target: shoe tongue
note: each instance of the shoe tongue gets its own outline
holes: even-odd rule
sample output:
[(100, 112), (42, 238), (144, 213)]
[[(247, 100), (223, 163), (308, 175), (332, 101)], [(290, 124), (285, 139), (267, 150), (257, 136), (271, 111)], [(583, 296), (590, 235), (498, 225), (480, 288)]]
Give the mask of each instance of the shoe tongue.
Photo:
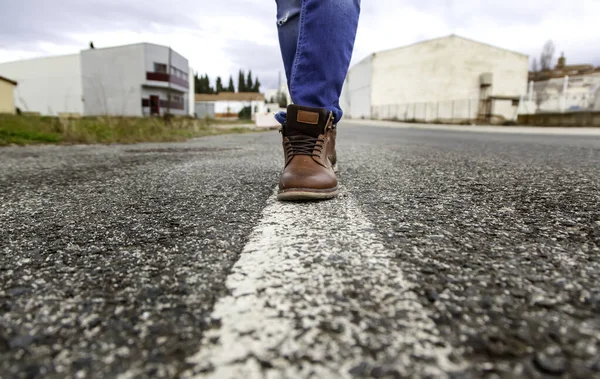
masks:
[(328, 115), (326, 110), (316, 109), (304, 109), (301, 107), (291, 106), (288, 107), (287, 120), (285, 129), (287, 137), (302, 136), (308, 136), (316, 138), (320, 135), (324, 133), (325, 126), (327, 122), (327, 117)]
[(306, 125), (294, 123), (286, 124), (286, 136), (290, 139), (295, 139), (304, 137), (308, 136), (316, 138), (320, 135), (324, 133), (324, 128), (320, 126), (316, 125)]

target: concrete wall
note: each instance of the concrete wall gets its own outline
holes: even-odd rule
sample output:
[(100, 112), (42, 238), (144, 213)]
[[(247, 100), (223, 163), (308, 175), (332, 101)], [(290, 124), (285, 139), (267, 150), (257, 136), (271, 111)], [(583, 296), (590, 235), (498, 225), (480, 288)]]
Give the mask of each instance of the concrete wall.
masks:
[(81, 67), (80, 54), (41, 58), (4, 63), (0, 63), (0, 75), (7, 77), (18, 82), (15, 92), (15, 106), (25, 112), (38, 112), (44, 115), (56, 115), (63, 113), (83, 114)]
[(373, 56), (369, 56), (357, 64), (349, 71), (343, 86), (342, 93), (340, 100), (340, 104), (344, 113), (345, 117), (354, 118), (371, 118), (371, 106), (373, 65)]
[(573, 112), (569, 113), (546, 113), (527, 115), (519, 115), (518, 120), (519, 125), (550, 126), (571, 126), (575, 127), (590, 126), (600, 127), (600, 112)]
[(0, 114), (5, 113), (14, 114), (16, 110), (15, 106), (14, 95), (15, 85), (0, 79)]
[[(449, 102), (455, 100), (478, 99), (480, 90), (480, 75), (488, 72), (493, 74), (492, 94), (498, 96), (521, 96), (527, 92), (528, 68), (529, 62), (527, 56), (455, 36), (450, 36), (375, 54), (373, 60), (372, 107), (393, 104)], [(495, 106), (495, 112), (507, 118), (513, 118), (515, 110), (509, 102), (505, 102), (506, 106), (501, 105)]]
[(563, 91), (565, 82), (565, 78), (555, 78), (543, 81), (535, 82), (533, 86), (532, 100), (526, 109), (526, 113), (545, 112), (555, 112), (565, 110), (596, 110), (600, 111), (600, 73), (594, 73), (586, 75), (569, 76), (566, 96), (563, 100)]
[(91, 49), (82, 51), (81, 56), (84, 108), (84, 115), (88, 116), (105, 115), (142, 116), (141, 97), (141, 84), (145, 79), (145, 72), (143, 72), (143, 45), (129, 45), (129, 46), (101, 49)]

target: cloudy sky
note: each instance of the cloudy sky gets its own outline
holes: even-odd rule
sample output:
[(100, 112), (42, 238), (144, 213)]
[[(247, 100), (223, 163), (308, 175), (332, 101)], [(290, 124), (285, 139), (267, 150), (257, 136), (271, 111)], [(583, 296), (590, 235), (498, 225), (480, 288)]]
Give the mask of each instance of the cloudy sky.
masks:
[[(277, 37), (275, 0), (60, 0), (3, 0), (0, 12), (0, 62), (50, 55), (74, 53), (87, 47), (92, 40), (97, 48), (140, 42), (151, 42), (170, 46), (189, 59), (194, 70), (209, 74), (213, 80), (218, 75), (226, 77), (240, 69), (250, 69), (261, 78), (263, 89), (276, 87), (278, 75), (282, 68)], [(600, 36), (597, 17), (600, 13), (600, 0), (364, 0), (353, 60), (353, 64), (371, 53), (453, 33), (505, 48), (537, 56), (546, 40), (551, 39), (556, 43), (557, 54), (564, 50), (569, 63), (592, 63), (600, 66), (600, 51), (597, 47)]]

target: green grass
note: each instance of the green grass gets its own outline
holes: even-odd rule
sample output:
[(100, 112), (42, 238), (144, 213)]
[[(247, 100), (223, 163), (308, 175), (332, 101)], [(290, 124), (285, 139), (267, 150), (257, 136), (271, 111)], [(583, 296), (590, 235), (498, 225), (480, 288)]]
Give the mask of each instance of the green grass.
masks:
[(162, 118), (92, 117), (65, 119), (55, 117), (22, 115), (0, 115), (0, 146), (13, 145), (46, 144), (96, 144), (155, 142), (171, 142), (184, 141), (191, 138), (230, 133), (246, 133), (249, 129), (239, 128), (223, 129), (213, 127), (219, 124), (227, 124), (248, 123), (248, 121), (220, 121), (179, 117), (174, 117), (167, 122)]

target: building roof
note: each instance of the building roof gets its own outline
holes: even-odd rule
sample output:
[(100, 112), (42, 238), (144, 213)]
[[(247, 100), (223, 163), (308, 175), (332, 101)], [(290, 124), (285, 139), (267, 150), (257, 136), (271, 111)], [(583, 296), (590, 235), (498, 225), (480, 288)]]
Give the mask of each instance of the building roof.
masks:
[(454, 38), (459, 39), (491, 48), (499, 50), (507, 51), (517, 55), (528, 57), (528, 55), (523, 53), (512, 50), (507, 49), (496, 46), (483, 42), (464, 37), (454, 34), (444, 36), (420, 41), (414, 43), (402, 46), (384, 50), (378, 51), (370, 54), (358, 62), (361, 63), (380, 54), (391, 52), (402, 49), (413, 47), (419, 45), (433, 42), (443, 40), (450, 39)]
[[(141, 45), (150, 45), (157, 46), (165, 48), (169, 48), (169, 46), (161, 45), (153, 43), (145, 42), (141, 42), (139, 43), (135, 43), (123, 45), (110, 46), (102, 47), (95, 47), (94, 49), (86, 48), (80, 50), (76, 53), (69, 54), (53, 55), (47, 55), (29, 58), (10, 61), (0, 62), (0, 66), (4, 64), (12, 64), (30, 61), (59, 58), (72, 57), (79, 57), (82, 52), (86, 52), (90, 50), (105, 50), (130, 47)], [(170, 50), (175, 53), (179, 55), (187, 60), (187, 58), (177, 51), (173, 49)]]
[(0, 80), (3, 81), (10, 83), (16, 86), (17, 84), (17, 82), (9, 79), (5, 77), (1, 76), (0, 75)]
[(198, 102), (221, 101), (264, 101), (265, 99), (264, 94), (260, 93), (250, 92), (235, 93), (231, 92), (223, 92), (216, 94), (195, 94), (195, 101)]
[(510, 52), (519, 55), (528, 57), (528, 55), (523, 53), (512, 50), (507, 49), (492, 45), (487, 43), (464, 37), (454, 34), (449, 35), (435, 38), (427, 40), (420, 41), (412, 44), (407, 45), (378, 52), (377, 54), (415, 46), (418, 45), (446, 39), (458, 39), (480, 45), (495, 49)]

